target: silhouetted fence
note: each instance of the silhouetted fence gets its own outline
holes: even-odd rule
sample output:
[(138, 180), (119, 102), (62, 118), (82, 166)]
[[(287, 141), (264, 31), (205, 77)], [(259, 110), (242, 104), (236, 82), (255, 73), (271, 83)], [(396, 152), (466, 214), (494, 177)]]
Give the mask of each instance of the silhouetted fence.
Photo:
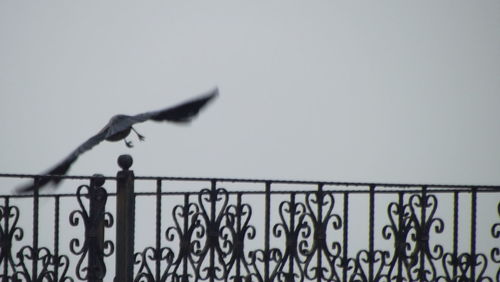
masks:
[[(500, 281), (500, 187), (469, 186), (410, 185), (292, 181), (150, 177), (135, 177), (130, 169), (133, 160), (128, 156), (120, 156), (119, 163), (121, 168), (116, 177), (68, 177), (58, 192), (77, 191), (65, 194), (44, 194), (43, 190), (32, 195), (0, 195), (0, 278), (4, 281), (288, 281)], [(36, 184), (43, 176), (13, 175), (1, 174), (2, 179), (28, 177)], [(75, 181), (86, 183), (70, 186)]]

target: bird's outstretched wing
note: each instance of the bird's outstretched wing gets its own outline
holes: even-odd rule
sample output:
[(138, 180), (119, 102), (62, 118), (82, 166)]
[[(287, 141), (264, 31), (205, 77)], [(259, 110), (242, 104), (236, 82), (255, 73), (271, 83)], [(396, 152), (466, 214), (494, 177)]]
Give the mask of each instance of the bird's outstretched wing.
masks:
[(160, 110), (143, 113), (133, 116), (134, 123), (143, 122), (147, 120), (160, 121), (165, 121), (181, 123), (186, 123), (191, 121), (199, 112), (202, 108), (218, 95), (218, 88), (214, 88), (214, 89), (207, 93), (198, 97), (188, 101), (175, 106)]
[[(108, 126), (106, 126), (98, 133), (89, 139), (73, 151), (64, 159), (53, 168), (43, 173), (42, 175), (64, 175), (69, 169), (73, 162), (75, 162), (79, 156), (81, 154), (89, 150), (96, 145), (105, 139), (108, 130)], [(54, 182), (52, 183), (57, 184), (63, 179), (56, 177), (41, 177), (37, 184), (38, 188), (42, 187), (50, 182)], [(27, 185), (17, 188), (16, 192), (21, 193), (32, 192), (35, 188), (34, 184)]]
[[(149, 120), (160, 121), (165, 121), (185, 123), (191, 121), (208, 102), (218, 95), (218, 89), (216, 88), (209, 92), (199, 97), (183, 103), (176, 106), (161, 110), (148, 112), (132, 116), (118, 115), (114, 116), (106, 126), (97, 134), (90, 138), (76, 149), (63, 160), (53, 168), (44, 173), (44, 175), (64, 175), (70, 167), (77, 159), (79, 155), (90, 149), (102, 141), (106, 139), (110, 140), (113, 136), (120, 135), (119, 138), (125, 137), (133, 124)], [(55, 177), (42, 177), (38, 183), (38, 189), (50, 182), (57, 184), (61, 181), (61, 178)], [(35, 189), (35, 185), (28, 185), (17, 189), (17, 193), (30, 192)], [(121, 133), (125, 133), (125, 136), (121, 137)]]

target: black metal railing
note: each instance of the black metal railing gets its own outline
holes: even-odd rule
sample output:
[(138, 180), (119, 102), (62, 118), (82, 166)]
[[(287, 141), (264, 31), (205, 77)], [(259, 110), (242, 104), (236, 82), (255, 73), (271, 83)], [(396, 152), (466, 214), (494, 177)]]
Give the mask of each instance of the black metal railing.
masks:
[[(60, 191), (70, 192), (70, 187), (76, 187), (76, 192), (51, 194), (35, 189), (34, 195), (0, 195), (0, 281), (313, 281), (500, 281), (500, 187), (485, 186), (414, 185), (201, 178), (146, 177), (135, 176), (131, 170), (132, 160), (130, 156), (119, 156), (120, 170), (116, 177), (93, 176), (89, 177), (66, 176)], [(1, 174), (0, 180), (15, 180), (20, 177), (30, 178), (36, 184), (44, 177), (55, 176)]]

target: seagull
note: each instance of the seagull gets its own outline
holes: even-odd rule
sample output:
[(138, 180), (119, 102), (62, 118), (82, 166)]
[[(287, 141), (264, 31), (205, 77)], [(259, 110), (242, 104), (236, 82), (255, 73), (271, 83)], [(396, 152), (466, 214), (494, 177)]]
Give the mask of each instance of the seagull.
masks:
[[(158, 122), (166, 121), (177, 123), (189, 123), (199, 112), (206, 105), (218, 95), (218, 87), (214, 89), (205, 94), (193, 99), (175, 106), (159, 110), (147, 112), (131, 116), (121, 114), (113, 116), (107, 124), (95, 135), (91, 137), (73, 151), (64, 159), (51, 169), (42, 174), (45, 175), (64, 175), (81, 154), (89, 150), (104, 140), (114, 142), (123, 140), (128, 148), (133, 148), (132, 142), (125, 140), (132, 130), (136, 134), (140, 141), (144, 141), (145, 137), (137, 132), (133, 127), (134, 124), (144, 122), (150, 120)], [(42, 177), (38, 182), (38, 189), (51, 182), (57, 185), (62, 179), (57, 177), (53, 178), (47, 177)], [(21, 187), (16, 189), (18, 193), (32, 192), (35, 188), (34, 184)]]

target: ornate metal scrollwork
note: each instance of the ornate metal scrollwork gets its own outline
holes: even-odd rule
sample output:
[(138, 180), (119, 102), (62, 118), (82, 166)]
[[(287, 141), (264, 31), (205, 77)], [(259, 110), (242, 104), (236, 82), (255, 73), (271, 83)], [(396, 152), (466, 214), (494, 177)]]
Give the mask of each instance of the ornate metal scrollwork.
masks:
[[(251, 278), (258, 279), (259, 276), (256, 273), (252, 275), (252, 269), (255, 265), (255, 260), (252, 259), (252, 254), (245, 254), (245, 240), (251, 240), (255, 239), (256, 233), (256, 228), (249, 224), (252, 216), (252, 209), (250, 205), (245, 203), (241, 203), (241, 194), (238, 194), (237, 203), (228, 206), (226, 210), (226, 225), (221, 228), (221, 234), (223, 237), (223, 244), (231, 255), (226, 264), (229, 273), (234, 267), (235, 271), (235, 274), (228, 278), (238, 281), (244, 281)], [(245, 269), (243, 272), (241, 268)], [(258, 269), (254, 268), (253, 271)]]
[[(17, 254), (17, 257), (19, 261), (16, 265), (18, 269), (14, 275), (14, 281), (53, 281), (52, 277), (52, 273), (49, 269), (50, 264), (52, 255), (49, 249), (44, 247), (43, 248), (35, 249), (30, 246), (23, 246)], [(40, 271), (35, 271), (35, 269), (38, 265), (38, 262), (41, 262), (42, 267)], [(37, 277), (31, 277), (35, 274), (32, 273), (37, 273)], [(31, 267), (29, 269), (27, 264), (30, 264)], [(31, 263), (26, 262), (31, 261)]]
[[(176, 205), (172, 211), (173, 218), (175, 225), (167, 228), (165, 234), (167, 241), (173, 242), (177, 237), (179, 248), (177, 255), (177, 257), (169, 247), (162, 251), (163, 256), (167, 262), (167, 268), (161, 278), (173, 277), (172, 278), (178, 281), (187, 281), (193, 278), (191, 274), (184, 273), (190, 265), (194, 270), (194, 265), (198, 262), (193, 255), (194, 249), (199, 248), (201, 244), (197, 238), (202, 238), (205, 233), (205, 227), (201, 225), (198, 218), (199, 212), (199, 208), (196, 204), (188, 202), (188, 196), (186, 195), (186, 200), (184, 205)], [(183, 266), (182, 270), (179, 268)]]
[[(492, 261), (498, 264), (500, 263), (500, 248), (498, 247), (494, 247), (491, 251), (491, 257)], [(491, 231), (492, 237), (499, 239), (500, 239), (500, 223), (496, 223), (492, 226)], [(500, 282), (500, 266), (496, 274), (496, 280)], [(497, 212), (500, 217), (500, 203), (498, 203), (497, 208)]]
[(13, 278), (6, 273), (14, 273), (15, 271), (16, 264), (13, 259), (12, 252), (12, 246), (15, 241), (20, 241), (23, 239), (24, 235), (23, 229), (17, 226), (19, 218), (20, 212), (18, 207), (9, 205), (9, 201), (7, 198), (4, 206), (0, 206), (0, 263), (3, 267), (3, 274), (0, 275), (0, 279), (11, 279)]
[[(444, 223), (442, 219), (435, 217), (438, 203), (437, 199), (434, 195), (422, 194), (414, 194), (410, 196), (407, 203), (403, 202), (403, 193), (400, 193), (398, 202), (393, 202), (388, 205), (387, 212), (389, 219), (389, 224), (383, 227), (382, 232), (383, 239), (394, 241), (392, 251), (374, 250), (373, 254), (367, 251), (361, 251), (356, 259), (358, 268), (357, 274), (363, 281), (367, 281), (368, 277), (366, 274), (359, 275), (359, 269), (370, 264), (373, 271), (373, 279), (380, 281), (406, 280), (407, 281), (434, 281), (438, 278), (435, 263), (443, 257), (443, 246), (435, 244), (432, 248), (429, 243), (431, 232), (442, 233), (444, 229)], [(366, 273), (366, 270), (361, 272)]]
[(70, 264), (69, 256), (65, 255), (60, 255), (56, 257), (54, 254), (51, 258), (51, 262), (49, 263), (53, 266), (53, 270), (50, 271), (50, 280), (48, 281), (72, 282), (75, 280), (74, 279), (68, 276), (68, 272)]
[[(174, 253), (170, 247), (163, 247), (158, 250), (153, 247), (147, 247), (141, 252), (135, 253), (134, 258), (134, 264), (139, 266), (136, 276), (135, 275), (134, 281), (156, 281), (154, 273), (156, 272), (156, 269), (152, 269), (150, 263), (154, 263), (159, 265), (163, 262), (166, 262), (166, 268), (164, 272), (160, 277), (160, 281), (165, 281), (169, 278), (173, 281), (178, 281), (183, 276), (177, 274), (180, 264), (181, 255), (175, 260)], [(171, 238), (170, 242), (174, 240), (175, 235), (168, 236), (169, 231), (167, 231), (167, 240)]]
[(151, 268), (147, 262), (150, 261), (154, 261), (158, 260), (158, 257), (154, 248), (150, 247), (148, 247), (141, 253), (136, 253), (134, 256), (134, 264), (138, 264), (139, 268), (136, 276), (134, 280), (135, 281), (155, 281), (155, 278), (151, 269)]
[[(105, 205), (107, 198), (107, 193), (105, 189), (96, 185), (80, 185), (77, 190), (77, 199), (80, 209), (70, 213), (70, 224), (73, 226), (78, 226), (81, 219), (83, 221), (85, 230), (85, 236), (83, 244), (80, 243), (80, 239), (74, 237), (70, 242), (70, 251), (74, 254), (80, 256), (76, 268), (76, 275), (80, 280), (93, 279), (103, 279), (106, 273), (106, 266), (104, 262), (104, 257), (112, 255), (114, 248), (112, 241), (105, 241), (103, 233), (105, 227), (111, 227), (113, 223), (113, 219), (110, 213), (105, 212)], [(89, 198), (89, 212), (83, 203), (84, 198)], [(82, 265), (87, 260), (87, 266)], [(84, 189), (88, 193), (81, 193)]]
[[(19, 261), (16, 265), (17, 270), (11, 278), (15, 281), (45, 281), (50, 282), (57, 281), (66, 282), (75, 280), (71, 277), (67, 276), (70, 262), (68, 256), (62, 255), (57, 258), (51, 253), (49, 249), (45, 247), (38, 249), (38, 251), (35, 255), (33, 247), (28, 246), (23, 246), (17, 254), (17, 257)], [(34, 264), (37, 264), (37, 268), (41, 265), (41, 270), (34, 270)], [(36, 277), (32, 277), (32, 273), (38, 273)], [(26, 262), (30, 261), (30, 263)]]
[(305, 263), (305, 258), (300, 254), (306, 252), (307, 244), (305, 240), (311, 236), (312, 232), (311, 226), (307, 223), (306, 218), (307, 212), (305, 204), (301, 202), (296, 202), (296, 193), (291, 193), (289, 201), (282, 201), (279, 205), (278, 211), (280, 222), (274, 225), (272, 233), (277, 238), (285, 237), (285, 248), (283, 253), (279, 250), (275, 250), (275, 258), (277, 258), (277, 264), (270, 276), (270, 280), (283, 281), (302, 280), (305, 276), (304, 270), (302, 265)]
[(390, 255), (387, 251), (375, 250), (371, 252), (368, 250), (360, 250), (357, 254), (354, 260), (355, 262), (354, 269), (352, 275), (350, 279), (356, 281), (389, 281), (388, 276), (383, 274), (384, 268), (387, 264)]
[(332, 241), (330, 245), (328, 240), (327, 242), (328, 229), (330, 225), (334, 231), (342, 228), (342, 221), (339, 215), (333, 213), (335, 203), (335, 199), (332, 193), (323, 192), (321, 189), (315, 193), (310, 193), (306, 194), (305, 204), (307, 208), (307, 214), (306, 219), (311, 222), (313, 229), (312, 245), (306, 240), (301, 241), (301, 247), (298, 252), (305, 257), (304, 266), (305, 279), (324, 279), (330, 281), (341, 281), (341, 275), (337, 269), (342, 266), (341, 245), (339, 241)]
[[(228, 194), (225, 189), (219, 188), (217, 189), (203, 189), (198, 197), (198, 201), (200, 208), (198, 215), (201, 225), (205, 227), (206, 233), (196, 235), (202, 235), (198, 238), (204, 237), (204, 241), (197, 239), (196, 244), (194, 244), (193, 253), (197, 258), (196, 273), (200, 280), (206, 280), (210, 278), (221, 279), (227, 276), (229, 270), (225, 266), (225, 258), (230, 254), (230, 250), (227, 237), (221, 235), (224, 231), (223, 221), (227, 216)], [(203, 262), (208, 258), (209, 261), (207, 266)], [(221, 207), (216, 207), (219, 202)]]
[(179, 249), (175, 251), (169, 247), (162, 247), (159, 249), (152, 247), (147, 247), (141, 252), (135, 254), (135, 263), (139, 268), (134, 281), (155, 281), (155, 274), (158, 270), (154, 269), (151, 264), (164, 265), (164, 270), (160, 276), (160, 281), (189, 281), (195, 278), (192, 273), (197, 269), (197, 265), (202, 263), (199, 257), (202, 246), (202, 241), (207, 231), (207, 227), (203, 225), (200, 216), (200, 206), (195, 203), (189, 201), (189, 195), (186, 193), (184, 204), (175, 206), (172, 210), (172, 218), (174, 225), (167, 228), (165, 232), (165, 237), (168, 242), (177, 243)]
[(382, 230), (383, 239), (389, 240), (393, 238), (394, 242), (394, 250), (392, 254), (392, 258), (388, 258), (388, 267), (387, 272), (384, 276), (386, 280), (403, 279), (403, 278), (408, 279), (411, 277), (411, 270), (415, 263), (415, 255), (416, 243), (409, 237), (413, 228), (414, 228), (411, 215), (412, 212), (409, 205), (402, 202), (402, 195), (400, 195), (400, 202), (393, 202), (388, 205), (387, 213), (389, 218), (390, 224), (385, 226)]
[[(491, 278), (484, 276), (487, 266), (487, 257), (483, 254), (477, 254), (473, 256), (469, 253), (465, 253), (461, 254), (456, 257), (451, 253), (447, 253), (443, 256), (442, 263), (444, 271), (444, 275), (439, 276), (435, 281), (489, 281), (494, 282)], [(475, 268), (475, 274), (473, 278), (471, 268)]]
[(165, 267), (159, 281), (177, 281), (206, 280), (215, 278), (219, 280), (229, 278), (238, 281), (252, 281), (248, 279), (263, 279), (254, 271), (257, 269), (255, 252), (245, 251), (245, 240), (251, 240), (255, 238), (256, 230), (250, 223), (252, 212), (250, 205), (241, 202), (239, 197), (236, 204), (229, 204), (229, 194), (222, 188), (212, 189), (204, 189), (198, 194), (197, 202), (190, 202), (188, 194), (186, 194), (184, 204), (175, 206), (172, 211), (172, 217), (174, 225), (167, 228), (165, 234), (168, 242), (174, 242), (178, 243), (178, 248), (162, 247), (159, 251), (152, 247), (145, 248), (142, 252), (135, 255), (135, 264), (140, 266), (134, 281), (155, 281), (155, 270), (152, 264), (161, 262)]
[(429, 244), (429, 240), (432, 230), (436, 233), (442, 233), (444, 229), (444, 223), (442, 219), (434, 217), (439, 203), (435, 195), (424, 194), (420, 195), (416, 194), (410, 196), (409, 202), (410, 212), (410, 217), (412, 228), (410, 236), (412, 241), (416, 244), (415, 248), (410, 255), (410, 264), (412, 267), (411, 275), (411, 280), (432, 281), (437, 278), (436, 268), (434, 262), (439, 260), (443, 255), (443, 246), (437, 244), (433, 247)]
[[(1, 242), (0, 255), (0, 263), (3, 267), (3, 272), (0, 276), (1, 281), (62, 281), (62, 282), (74, 280), (68, 277), (67, 273), (69, 266), (69, 257), (62, 255), (55, 257), (48, 248), (43, 247), (36, 250), (31, 246), (22, 246), (15, 256), (17, 263), (12, 255), (12, 246), (14, 241), (21, 241), (24, 236), (23, 230), (17, 226), (20, 214), (18, 207), (9, 205), (9, 199), (6, 199), (6, 205), (0, 207), (0, 238)], [(34, 273), (36, 273), (36, 277), (33, 277)]]

